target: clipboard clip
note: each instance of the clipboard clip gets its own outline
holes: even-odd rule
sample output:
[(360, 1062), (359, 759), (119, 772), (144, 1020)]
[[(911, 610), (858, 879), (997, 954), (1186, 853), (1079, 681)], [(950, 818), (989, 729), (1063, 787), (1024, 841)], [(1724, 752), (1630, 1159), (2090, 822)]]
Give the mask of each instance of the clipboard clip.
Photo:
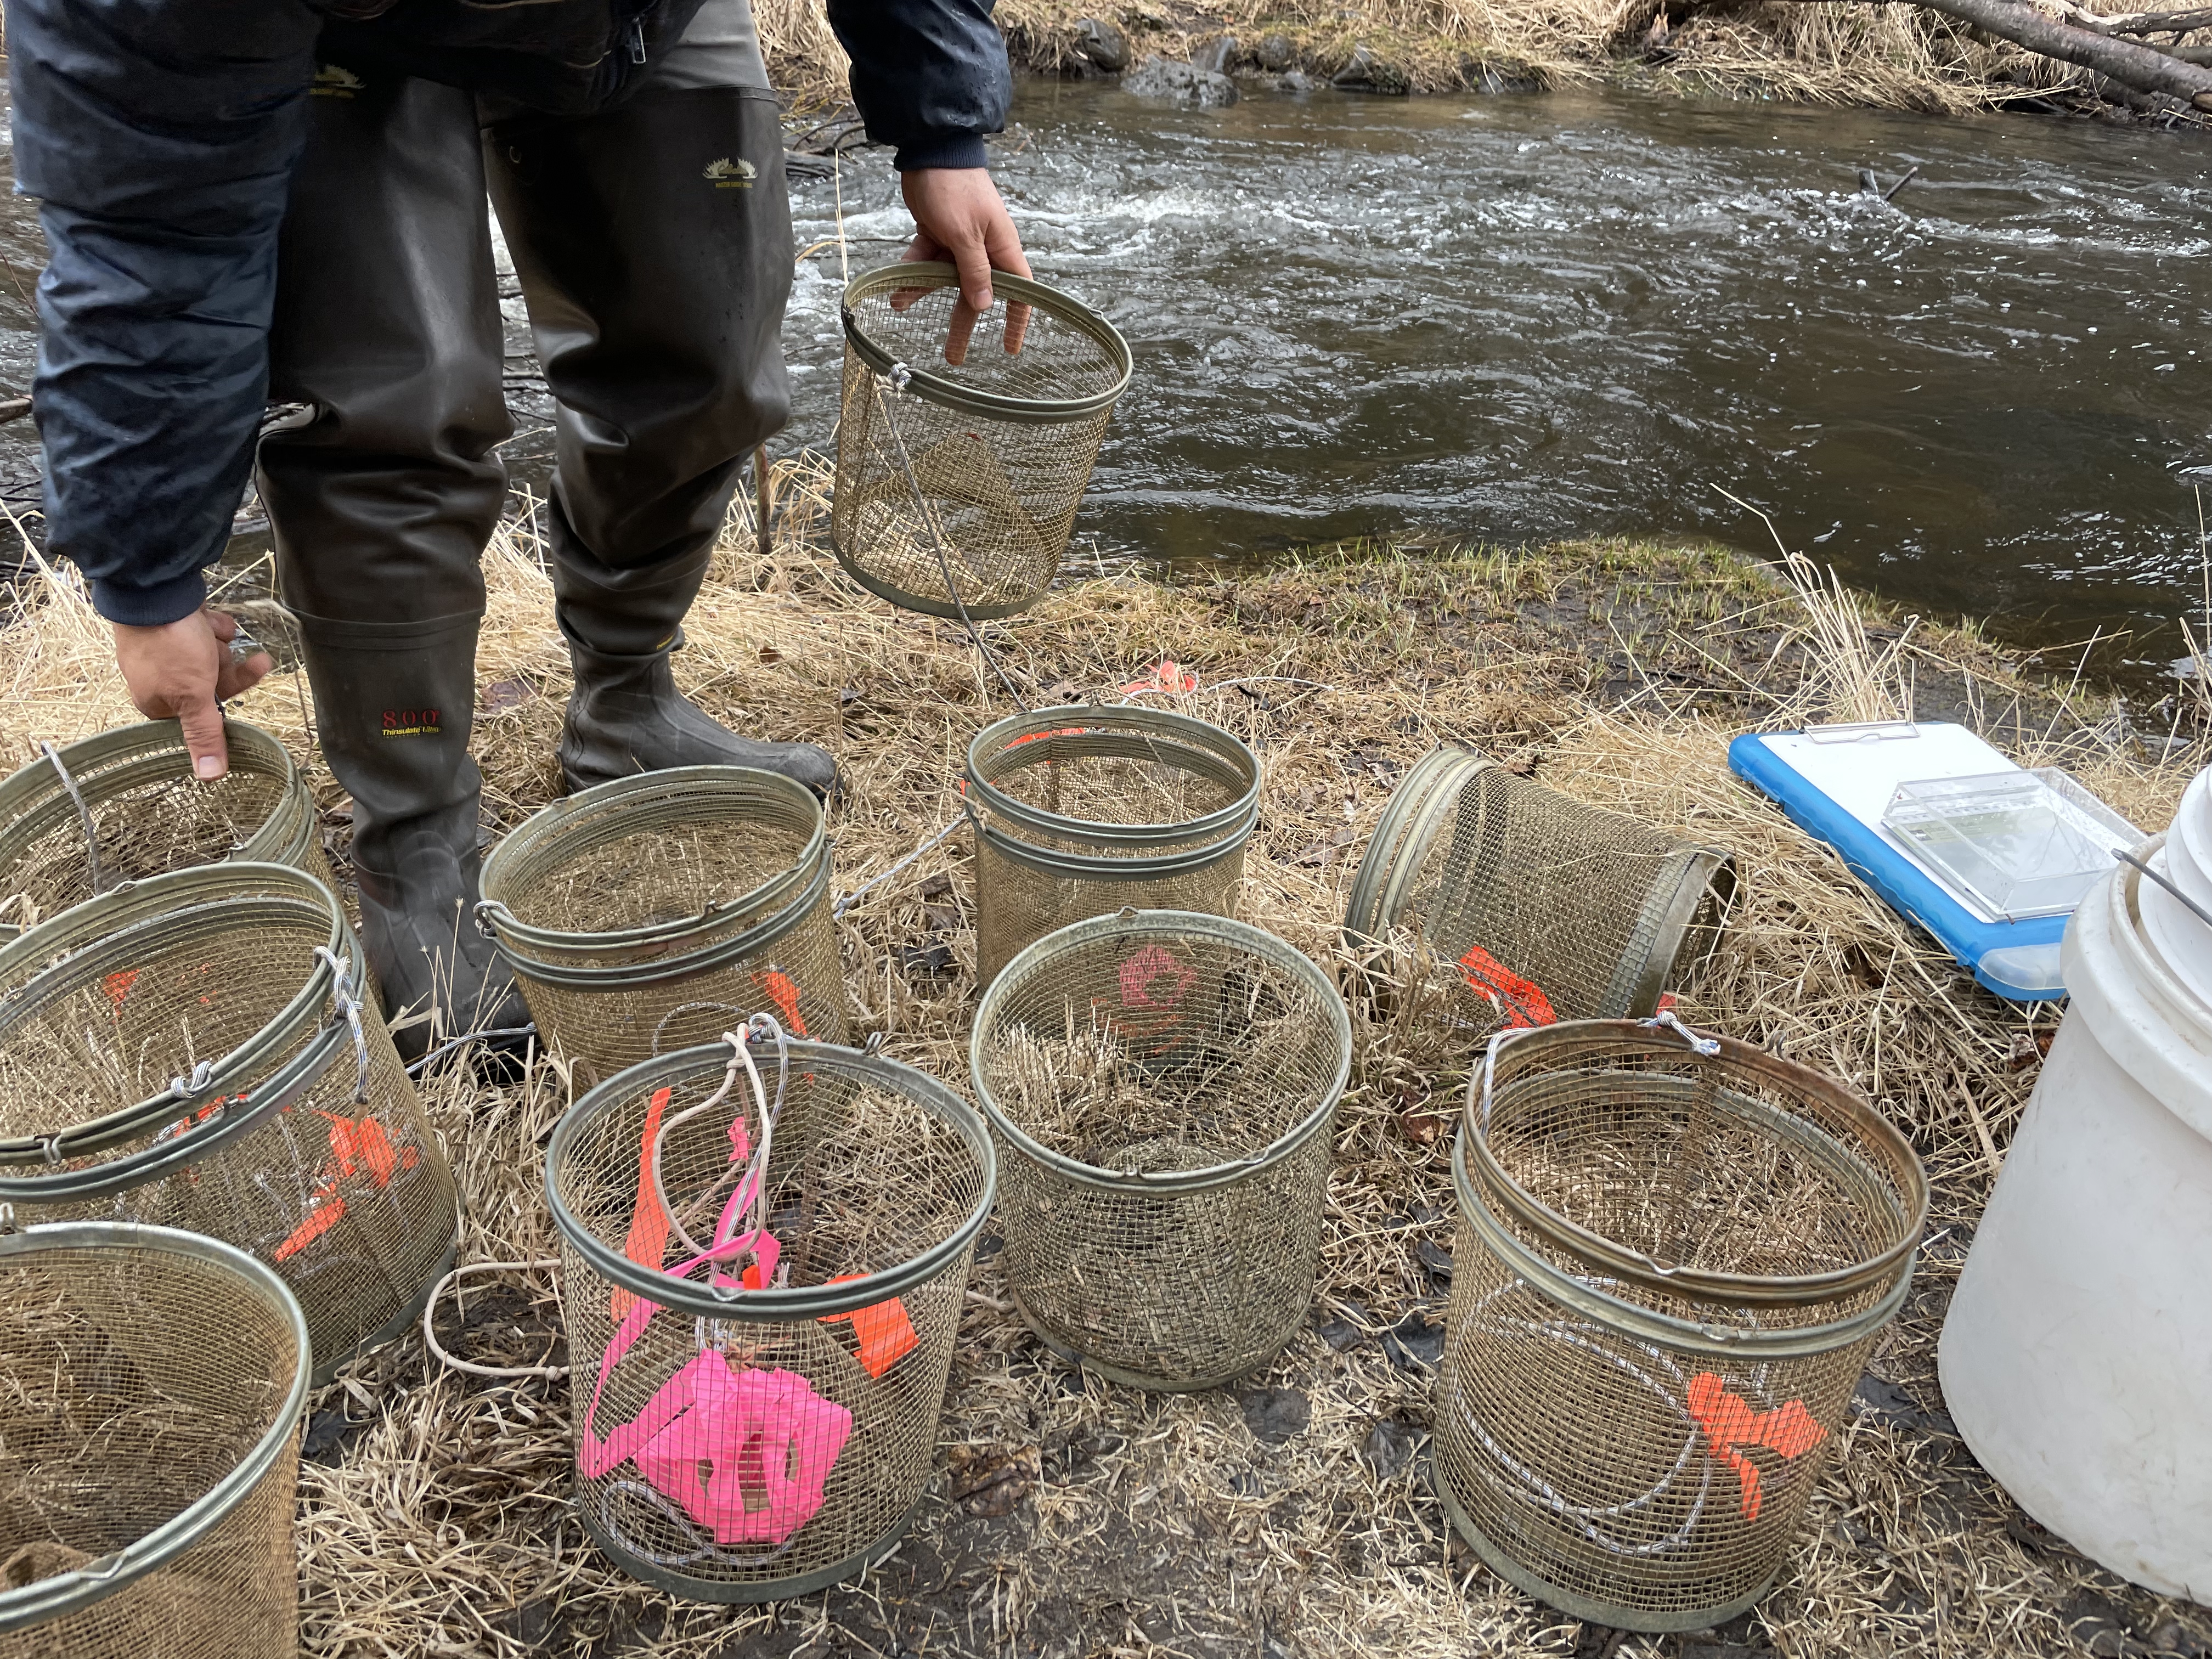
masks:
[(1907, 720), (1835, 724), (1805, 727), (1802, 735), (1810, 742), (1820, 744), (1885, 741), (1919, 738), (1921, 733), (1917, 725)]

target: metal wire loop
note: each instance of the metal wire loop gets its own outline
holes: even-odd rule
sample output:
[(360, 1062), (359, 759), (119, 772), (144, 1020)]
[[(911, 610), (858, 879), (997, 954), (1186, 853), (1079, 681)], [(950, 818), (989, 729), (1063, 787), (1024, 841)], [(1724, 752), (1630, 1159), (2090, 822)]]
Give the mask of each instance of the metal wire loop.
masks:
[(85, 799), (56, 746), (50, 741), (43, 741), (40, 746), (45, 757), (55, 769), (76, 811), (86, 843), (89, 884), (92, 894), (96, 896), (103, 892), (104, 887), (100, 865), (96, 827)]

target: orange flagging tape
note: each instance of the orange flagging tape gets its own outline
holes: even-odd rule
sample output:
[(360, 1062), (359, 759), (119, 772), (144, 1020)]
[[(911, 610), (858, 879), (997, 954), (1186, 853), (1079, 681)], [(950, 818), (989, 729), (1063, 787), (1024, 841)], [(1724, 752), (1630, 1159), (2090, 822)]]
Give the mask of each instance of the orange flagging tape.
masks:
[(787, 1029), (803, 1040), (809, 1035), (800, 1012), (800, 989), (788, 975), (779, 969), (770, 969), (753, 975), (755, 984), (769, 996), (782, 1016)]
[[(659, 1130), (663, 1114), (671, 1099), (673, 1089), (663, 1086), (651, 1097), (642, 1136), (636, 1194), (624, 1252), (628, 1259), (651, 1272), (659, 1272), (664, 1264), (670, 1231), (667, 1212), (653, 1191), (650, 1162), (652, 1147)], [(637, 1299), (634, 1293), (617, 1285), (611, 1294), (611, 1312), (617, 1324), (623, 1319)]]
[(1692, 1378), (1687, 1391), (1686, 1405), (1716, 1454), (1736, 1471), (1741, 1489), (1741, 1507), (1746, 1520), (1756, 1520), (1763, 1503), (1760, 1473), (1753, 1462), (1735, 1449), (1741, 1446), (1769, 1449), (1785, 1459), (1794, 1459), (1820, 1443), (1826, 1435), (1801, 1401), (1793, 1399), (1774, 1411), (1757, 1412), (1740, 1395), (1726, 1389), (1718, 1376), (1703, 1371)]
[(1158, 691), (1174, 694), (1186, 694), (1195, 691), (1199, 686), (1199, 679), (1194, 672), (1186, 670), (1172, 659), (1163, 659), (1146, 678), (1127, 684), (1121, 689), (1123, 696), (1131, 696), (1141, 691)]
[(1475, 945), (1459, 959), (1458, 964), (1468, 986), (1498, 1010), (1510, 1029), (1524, 1029), (1556, 1023), (1558, 1017), (1544, 992), (1532, 981), (1506, 968), (1483, 948)]
[[(823, 1316), (817, 1322), (831, 1323), (849, 1320), (854, 1325), (860, 1363), (872, 1378), (880, 1378), (899, 1359), (919, 1346), (919, 1339), (900, 1301), (896, 1297), (848, 1313)], [(848, 1274), (829, 1279), (828, 1284), (851, 1283), (866, 1275)]]
[(416, 1147), (396, 1147), (383, 1126), (368, 1115), (358, 1120), (325, 1112), (319, 1114), (329, 1122), (328, 1140), (331, 1155), (313, 1192), (307, 1217), (274, 1251), (275, 1261), (284, 1261), (328, 1231), (346, 1213), (347, 1201), (337, 1191), (341, 1180), (365, 1173), (380, 1191), (386, 1188), (397, 1173), (416, 1168), (421, 1158)]

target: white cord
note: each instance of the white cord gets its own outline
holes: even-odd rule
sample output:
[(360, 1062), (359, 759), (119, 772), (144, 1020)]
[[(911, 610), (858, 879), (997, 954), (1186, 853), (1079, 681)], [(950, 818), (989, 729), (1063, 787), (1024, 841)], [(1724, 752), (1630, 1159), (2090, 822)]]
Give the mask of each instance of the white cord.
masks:
[(469, 1274), (503, 1271), (558, 1270), (562, 1263), (556, 1258), (485, 1261), (458, 1266), (441, 1278), (433, 1288), (424, 1307), (421, 1326), (428, 1352), (450, 1370), (495, 1380), (542, 1378), (558, 1379), (568, 1376), (572, 1367), (542, 1364), (514, 1367), (489, 1367), (453, 1357), (440, 1343), (434, 1330), (434, 1316), (439, 1302), (447, 1289)]

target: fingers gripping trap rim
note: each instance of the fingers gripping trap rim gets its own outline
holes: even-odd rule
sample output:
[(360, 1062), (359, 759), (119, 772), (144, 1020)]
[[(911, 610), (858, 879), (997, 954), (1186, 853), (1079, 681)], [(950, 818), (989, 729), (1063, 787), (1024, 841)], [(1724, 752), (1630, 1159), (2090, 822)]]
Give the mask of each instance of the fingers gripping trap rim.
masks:
[[(97, 808), (116, 797), (148, 786), (191, 781), (190, 759), (178, 721), (170, 719), (115, 728), (53, 750), (0, 783), (0, 894), (9, 890), (16, 862), (44, 836), (74, 822), (82, 830)], [(224, 731), (234, 774), (266, 777), (276, 793), (261, 823), (218, 861), (277, 864), (299, 867), (312, 874), (327, 873), (319, 845), (319, 821), (310, 796), (287, 749), (268, 732), (241, 721), (225, 720)], [(99, 865), (96, 841), (86, 842), (94, 898), (123, 885)], [(28, 930), (13, 922), (0, 926), (0, 944)]]
[[(994, 294), (1005, 300), (1030, 306), (1083, 331), (1106, 350), (1119, 373), (1111, 386), (1074, 398), (1052, 399), (1020, 398), (984, 392), (910, 363), (906, 390), (951, 410), (1002, 421), (1048, 424), (1078, 420), (1111, 406), (1127, 387), (1134, 362), (1127, 341), (1107, 319), (1074, 298), (1044, 283), (1002, 270), (991, 273)], [(918, 261), (883, 266), (854, 278), (844, 291), (841, 315), (847, 338), (856, 355), (875, 374), (890, 374), (899, 360), (867, 333), (856, 312), (862, 301), (904, 289), (933, 289), (958, 286), (958, 272), (949, 262)], [(969, 614), (983, 619), (985, 613), (970, 605)]]
[(88, 1566), (0, 1592), (0, 1634), (32, 1627), (92, 1607), (176, 1559), (205, 1537), (276, 1468), (295, 1442), (311, 1385), (312, 1345), (297, 1298), (272, 1271), (236, 1248), (198, 1234), (131, 1224), (81, 1222), (46, 1224), (9, 1232), (0, 1217), (0, 1261), (45, 1249), (121, 1249), (167, 1252), (216, 1266), (234, 1274), (280, 1311), (296, 1346), (295, 1371), (270, 1428), (228, 1474), (197, 1501), (157, 1528)]

